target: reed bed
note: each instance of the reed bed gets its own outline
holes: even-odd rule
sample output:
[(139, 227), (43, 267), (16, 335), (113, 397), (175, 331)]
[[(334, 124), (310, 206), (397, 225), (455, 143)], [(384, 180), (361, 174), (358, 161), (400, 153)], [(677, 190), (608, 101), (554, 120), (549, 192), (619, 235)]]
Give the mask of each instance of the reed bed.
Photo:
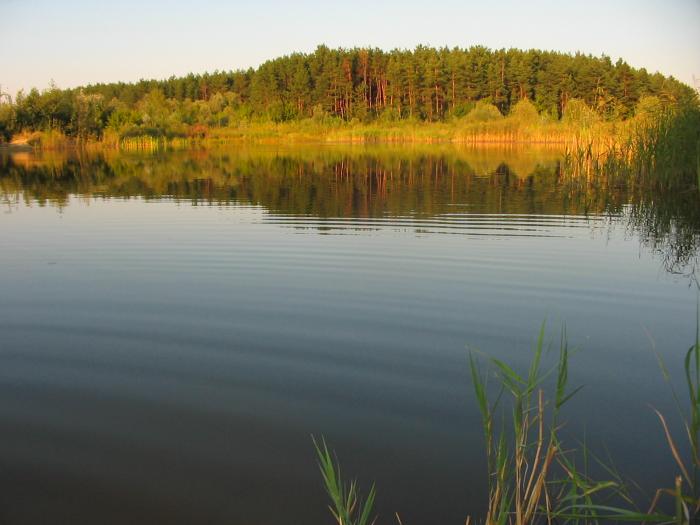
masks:
[(653, 119), (641, 119), (630, 122), (613, 136), (603, 137), (582, 136), (574, 143), (566, 147), (564, 161), (565, 172), (572, 178), (591, 183), (645, 185), (669, 190), (700, 189), (700, 113), (697, 109), (667, 110)]

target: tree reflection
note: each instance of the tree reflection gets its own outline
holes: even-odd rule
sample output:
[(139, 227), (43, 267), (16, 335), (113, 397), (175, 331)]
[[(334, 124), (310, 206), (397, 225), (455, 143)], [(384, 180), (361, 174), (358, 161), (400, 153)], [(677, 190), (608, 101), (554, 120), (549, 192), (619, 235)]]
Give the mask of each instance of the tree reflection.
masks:
[(68, 206), (71, 198), (115, 198), (172, 199), (198, 205), (258, 205), (277, 216), (353, 219), (392, 218), (448, 220), (456, 214), (570, 215), (620, 217), (645, 246), (659, 254), (667, 271), (695, 277), (700, 241), (700, 212), (697, 191), (667, 194), (637, 188), (593, 186), (573, 180), (563, 172), (557, 150), (526, 148), (497, 148), (463, 149), (448, 147), (305, 147), (259, 147), (206, 151), (182, 151), (150, 155), (112, 152), (1, 155), (0, 160), (0, 191), (7, 206), (19, 200), (62, 208)]

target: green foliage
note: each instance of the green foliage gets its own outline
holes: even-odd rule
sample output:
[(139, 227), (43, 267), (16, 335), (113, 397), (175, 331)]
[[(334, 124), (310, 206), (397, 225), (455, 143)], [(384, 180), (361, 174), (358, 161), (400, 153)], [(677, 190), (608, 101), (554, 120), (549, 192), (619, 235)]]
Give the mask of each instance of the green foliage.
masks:
[(585, 174), (585, 181), (619, 185), (643, 185), (671, 191), (700, 188), (700, 109), (694, 106), (665, 107), (660, 109), (654, 99), (642, 101), (639, 115), (627, 122), (626, 134), (612, 143), (597, 144), (594, 137), (586, 138), (567, 151), (565, 158), (566, 173), (575, 178), (581, 179)]
[(329, 508), (338, 525), (372, 525), (377, 518), (371, 518), (376, 492), (373, 484), (364, 500), (359, 492), (358, 483), (354, 480), (347, 483), (342, 479), (339, 462), (330, 453), (323, 438), (319, 444), (314, 438), (314, 445), (316, 449), (320, 469), (326, 490), (332, 502)]
[(0, 143), (4, 141), (9, 141), (12, 135), (12, 131), (15, 125), (15, 112), (12, 105), (0, 103)]
[(600, 121), (600, 116), (581, 99), (570, 99), (564, 109), (563, 122), (576, 127), (585, 129), (591, 127)]
[[(556, 523), (595, 524), (611, 522), (674, 523), (686, 525), (687, 508), (675, 517), (656, 512), (654, 506), (647, 512), (636, 508), (620, 476), (610, 467), (599, 460), (583, 445), (579, 451), (564, 446), (559, 436), (561, 427), (560, 412), (565, 403), (579, 390), (567, 391), (569, 350), (565, 332), (562, 332), (557, 366), (542, 373), (545, 328), (542, 324), (529, 369), (524, 375), (498, 359), (490, 359), (499, 392), (495, 403), (490, 403), (488, 385), (475, 359), (470, 357), (473, 387), (482, 418), (488, 463), (489, 485), (489, 501), (485, 523), (489, 525), (504, 524), (531, 525)], [(593, 458), (611, 479), (597, 480), (589, 476), (589, 458)], [(549, 376), (555, 376), (553, 393), (550, 400), (544, 394)], [(696, 381), (690, 378), (691, 391), (697, 392)], [(498, 419), (503, 420), (503, 428), (495, 430)], [(676, 499), (684, 505), (687, 500), (680, 496)]]
[(137, 106), (141, 122), (147, 127), (155, 129), (165, 129), (168, 118), (170, 114), (170, 109), (168, 106), (168, 102), (163, 93), (160, 89), (153, 89), (145, 96), (141, 100)]
[(465, 122), (469, 122), (480, 123), (501, 120), (503, 117), (498, 108), (494, 105), (486, 101), (478, 101), (474, 107), (466, 116), (464, 119)]
[[(635, 69), (620, 61), (613, 64), (607, 57), (528, 50), (507, 49), (493, 50), (482, 47), (442, 49), (420, 46), (413, 50), (333, 49), (321, 45), (310, 54), (296, 53), (267, 61), (256, 69), (217, 72), (160, 80), (143, 80), (136, 83), (97, 84), (63, 91), (52, 85), (46, 90), (18, 94), (13, 105), (14, 117), (1, 123), (4, 134), (52, 130), (82, 139), (100, 137), (109, 126), (111, 135), (132, 136), (137, 131), (163, 136), (182, 136), (189, 126), (236, 127), (252, 122), (280, 123), (305, 120), (317, 114), (319, 106), (326, 115), (348, 122), (356, 118), (359, 122), (436, 121), (464, 117), (474, 122), (486, 122), (508, 113), (519, 121), (534, 123), (537, 115), (555, 119), (570, 113), (569, 121), (591, 122), (593, 113), (603, 119), (623, 119), (650, 108), (646, 97), (655, 97), (665, 106), (699, 104), (693, 89), (673, 79)], [(112, 120), (113, 110), (121, 113)]]
[(107, 121), (107, 128), (120, 133), (130, 127), (141, 123), (140, 118), (137, 112), (123, 107), (118, 107), (111, 112)]
[(657, 96), (643, 96), (636, 105), (635, 110), (635, 116), (656, 119), (662, 115), (664, 111), (664, 105), (661, 99)]
[(464, 103), (459, 103), (455, 105), (452, 109), (452, 116), (456, 118), (461, 118), (466, 116), (470, 112), (474, 109), (475, 104), (472, 102), (462, 102)]
[(383, 123), (391, 123), (400, 121), (401, 117), (398, 109), (389, 107), (383, 110), (379, 115), (378, 122)]
[(538, 112), (534, 104), (529, 99), (525, 98), (516, 103), (511, 109), (509, 116), (514, 119), (519, 123), (525, 125), (530, 125), (537, 124), (540, 120)]
[(98, 138), (101, 136), (105, 126), (105, 121), (108, 121), (106, 114), (102, 95), (96, 94), (86, 94), (81, 91), (75, 96), (74, 110), (71, 121), (71, 129), (76, 136), (82, 139), (86, 139), (91, 137)]

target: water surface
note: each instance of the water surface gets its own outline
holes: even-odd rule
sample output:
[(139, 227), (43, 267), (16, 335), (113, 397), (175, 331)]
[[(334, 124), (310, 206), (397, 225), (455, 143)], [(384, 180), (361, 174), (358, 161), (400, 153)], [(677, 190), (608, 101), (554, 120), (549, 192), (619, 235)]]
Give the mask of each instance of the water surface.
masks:
[(486, 493), (482, 436), (468, 372), (468, 346), (525, 367), (540, 324), (547, 319), (553, 344), (563, 323), (577, 351), (571, 360), (571, 383), (587, 385), (568, 407), (566, 431), (608, 448), (620, 471), (638, 480), (646, 491), (672, 483), (674, 468), (649, 402), (671, 414), (672, 402), (650, 346), (654, 344), (676, 378), (695, 331), (697, 291), (695, 280), (699, 227), (697, 207), (622, 188), (582, 188), (565, 180), (556, 151), (528, 149), (379, 148), (318, 146), (140, 154), (20, 154), (0, 158), (0, 331), (0, 516), (8, 523), (42, 523), (50, 516), (70, 523), (330, 523), (310, 437), (324, 435), (337, 451), (347, 474), (378, 483), (378, 509), (385, 524), (397, 510), (405, 523), (458, 523), (483, 509)]

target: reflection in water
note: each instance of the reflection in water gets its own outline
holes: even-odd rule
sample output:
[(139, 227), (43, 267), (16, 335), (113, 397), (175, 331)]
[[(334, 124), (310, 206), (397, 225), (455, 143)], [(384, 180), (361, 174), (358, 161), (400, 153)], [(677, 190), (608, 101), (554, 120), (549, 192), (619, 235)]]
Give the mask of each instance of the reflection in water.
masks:
[(560, 170), (557, 151), (322, 146), (135, 154), (29, 154), (0, 156), (0, 333), (0, 517), (10, 523), (42, 523), (48, 514), (76, 523), (321, 523), (329, 520), (309, 434), (325, 435), (338, 451), (348, 474), (377, 482), (379, 511), (385, 523), (398, 511), (405, 523), (462, 523), (467, 514), (478, 516), (487, 495), (480, 419), (470, 392), (466, 344), (523, 367), (530, 362), (529, 347), (543, 318), (554, 331), (565, 320), (572, 346), (582, 349), (571, 359), (571, 384), (587, 387), (567, 405), (567, 431), (608, 448), (619, 469), (649, 490), (672, 484), (673, 467), (658, 422), (646, 404), (671, 414), (674, 408), (645, 334), (651, 334), (673, 377), (694, 334), (697, 292), (675, 273), (693, 277), (698, 254), (698, 197), (655, 195), (636, 188), (590, 188), (570, 180)]
[(699, 244), (700, 208), (696, 192), (666, 195), (640, 189), (587, 187), (568, 179), (560, 167), (558, 151), (543, 149), (463, 149), (432, 147), (405, 148), (389, 147), (324, 147), (312, 149), (307, 147), (261, 148), (215, 151), (182, 151), (157, 155), (140, 155), (111, 152), (96, 154), (22, 153), (0, 157), (0, 192), (9, 209), (17, 199), (62, 207), (73, 197), (168, 198), (200, 205), (243, 204), (261, 206), (269, 212), (265, 219), (280, 225), (333, 233), (371, 231), (380, 228), (412, 228), (416, 233), (494, 234), (494, 224), (502, 235), (528, 234), (535, 227), (570, 216), (585, 216), (595, 222), (610, 216), (625, 216), (630, 232), (638, 235), (644, 244), (659, 254), (667, 271), (694, 277)]
[(628, 207), (629, 229), (640, 238), (642, 243), (660, 255), (665, 270), (671, 273), (688, 276), (697, 286), (698, 254), (700, 243), (700, 200), (695, 190), (682, 195), (659, 195), (644, 193), (637, 195)]

